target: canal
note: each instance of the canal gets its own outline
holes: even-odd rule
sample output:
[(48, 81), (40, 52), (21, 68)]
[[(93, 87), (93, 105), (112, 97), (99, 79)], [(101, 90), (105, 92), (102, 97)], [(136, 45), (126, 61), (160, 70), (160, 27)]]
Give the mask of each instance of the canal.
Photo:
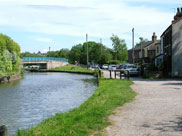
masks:
[(4, 124), (8, 126), (8, 131), (9, 135), (15, 134), (18, 128), (23, 129), (29, 128), (39, 123), (45, 119), (58, 113), (68, 111), (79, 106), (85, 101), (93, 94), (97, 87), (96, 77), (91, 76), (87, 75), (83, 75), (64, 73), (26, 73), (24, 79), (14, 82), (6, 84), (1, 84), (0, 87), (0, 125)]

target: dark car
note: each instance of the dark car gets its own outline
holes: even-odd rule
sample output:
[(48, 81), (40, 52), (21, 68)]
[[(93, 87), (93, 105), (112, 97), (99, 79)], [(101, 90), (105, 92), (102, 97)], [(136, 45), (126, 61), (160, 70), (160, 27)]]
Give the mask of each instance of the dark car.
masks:
[(120, 65), (115, 68), (117, 69), (123, 69), (123, 65)]

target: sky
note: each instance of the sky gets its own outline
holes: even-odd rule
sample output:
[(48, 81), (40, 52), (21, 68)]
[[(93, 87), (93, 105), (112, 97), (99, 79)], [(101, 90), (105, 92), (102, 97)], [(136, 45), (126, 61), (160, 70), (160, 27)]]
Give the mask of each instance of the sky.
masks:
[(86, 32), (88, 35), (88, 40), (98, 42), (102, 39), (102, 43), (112, 49), (112, 44), (110, 37), (114, 34), (125, 40), (127, 44), (128, 49), (130, 49), (132, 45), (132, 28), (135, 28), (135, 43), (139, 42), (139, 37), (143, 37), (151, 40), (152, 32), (156, 32), (158, 39), (164, 30), (170, 25), (176, 11), (176, 8), (182, 6), (182, 0), (156, 0), (158, 1), (150, 0), (0, 0), (0, 32), (9, 36), (21, 46), (21, 52), (29, 51), (30, 52), (48, 52), (49, 47), (53, 50), (59, 50), (62, 48), (66, 48), (71, 49), (72, 46), (85, 42)]

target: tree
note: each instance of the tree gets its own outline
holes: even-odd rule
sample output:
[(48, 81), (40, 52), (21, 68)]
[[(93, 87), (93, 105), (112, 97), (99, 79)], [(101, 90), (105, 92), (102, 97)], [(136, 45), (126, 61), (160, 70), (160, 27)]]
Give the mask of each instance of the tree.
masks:
[(70, 63), (74, 64), (76, 60), (78, 62), (79, 61), (80, 62), (82, 54), (82, 44), (78, 44), (78, 45), (73, 46), (70, 51), (68, 56), (69, 60)]
[(135, 47), (139, 46), (145, 43), (146, 42), (148, 42), (148, 39), (144, 39), (143, 37), (139, 37), (140, 41), (140, 42), (135, 45)]
[(65, 48), (61, 49), (58, 53), (58, 57), (61, 58), (68, 58), (69, 54), (69, 49), (65, 49), (67, 48), (63, 49)]
[(47, 52), (47, 55), (45, 56), (50, 57), (58, 57), (59, 55), (58, 56), (59, 51), (51, 51)]
[(20, 52), (20, 46), (9, 37), (3, 34), (0, 34), (0, 75), (2, 74), (6, 74), (8, 72), (18, 72), (16, 71), (20, 70), (19, 64)]
[[(99, 43), (93, 42), (94, 41), (89, 41), (88, 44), (89, 62), (92, 62), (96, 64), (102, 64), (107, 63), (111, 58), (112, 60), (112, 56), (105, 46)], [(81, 64), (85, 64), (86, 66), (87, 62), (87, 43), (85, 42), (86, 43), (75, 45), (77, 46), (73, 46), (69, 53), (69, 59), (70, 63), (74, 63), (75, 61), (79, 61)], [(102, 52), (101, 50), (102, 47)]]
[(21, 52), (21, 58), (26, 57), (43, 57), (41, 55), (34, 53), (27, 52), (23, 52), (22, 54)]
[(120, 60), (122, 62), (126, 62), (128, 58), (127, 46), (125, 42), (125, 40), (121, 39), (116, 35), (113, 34), (110, 39), (111, 39), (114, 53), (115, 54), (115, 58), (116, 60)]

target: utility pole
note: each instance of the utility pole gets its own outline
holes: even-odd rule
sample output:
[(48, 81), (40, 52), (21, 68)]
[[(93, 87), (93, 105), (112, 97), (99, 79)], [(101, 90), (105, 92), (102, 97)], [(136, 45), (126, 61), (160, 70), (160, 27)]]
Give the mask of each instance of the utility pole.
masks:
[(132, 53), (133, 61), (133, 65), (135, 62), (134, 49), (134, 27), (132, 30), (132, 43), (133, 53), (132, 51), (133, 55)]
[(142, 44), (143, 38), (142, 37), (138, 38), (140, 39), (140, 43), (141, 43), (140, 47), (141, 53), (141, 65), (143, 61), (143, 55), (142, 48)]
[(88, 35), (86, 33), (86, 37), (87, 49), (87, 70), (88, 68), (88, 58), (89, 60), (88, 55)]

